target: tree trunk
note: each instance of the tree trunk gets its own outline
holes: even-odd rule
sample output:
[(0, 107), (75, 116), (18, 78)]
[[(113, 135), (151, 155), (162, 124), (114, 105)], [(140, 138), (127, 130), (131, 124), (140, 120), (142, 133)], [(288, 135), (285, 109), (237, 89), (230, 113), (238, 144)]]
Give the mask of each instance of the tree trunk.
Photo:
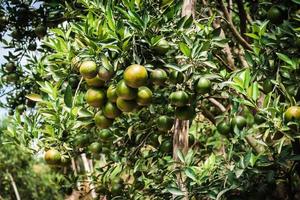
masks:
[(196, 0), (183, 0), (182, 14), (182, 16), (193, 16), (194, 19), (195, 16), (195, 10), (196, 4)]
[[(173, 143), (173, 157), (174, 161), (178, 161), (177, 151), (179, 150), (180, 151), (185, 155), (188, 151), (189, 146), (188, 142), (189, 136), (189, 120), (182, 120), (176, 119), (175, 122), (174, 126)], [(190, 16), (195, 17), (195, 14), (196, 0), (183, 0), (182, 12), (181, 15), (184, 16)], [(185, 180), (182, 178), (182, 174), (178, 172), (177, 177), (177, 181), (178, 185), (180, 188), (185, 194), (183, 200), (188, 200), (188, 192), (186, 187), (184, 183)], [(173, 198), (177, 197), (174, 194)]]
[(92, 170), (90, 167), (90, 164), (88, 159), (87, 158), (85, 153), (81, 154), (81, 155), (83, 163), (87, 178), (87, 180), (88, 186), (90, 191), (91, 189), (91, 195), (93, 199), (97, 197), (97, 195), (95, 191), (95, 187), (93, 183), (92, 179), (89, 174), (90, 172), (91, 174)]

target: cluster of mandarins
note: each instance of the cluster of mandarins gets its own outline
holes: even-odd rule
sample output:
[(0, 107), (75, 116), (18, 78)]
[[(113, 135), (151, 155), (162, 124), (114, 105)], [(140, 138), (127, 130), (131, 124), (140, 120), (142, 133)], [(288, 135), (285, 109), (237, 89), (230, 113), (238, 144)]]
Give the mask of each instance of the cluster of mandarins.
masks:
[[(78, 64), (80, 74), (81, 74), (89, 88), (86, 93), (86, 101), (91, 107), (102, 109), (95, 114), (95, 124), (100, 128), (104, 129), (111, 126), (115, 118), (119, 117), (124, 112), (134, 112), (143, 107), (148, 106), (152, 103), (153, 95), (151, 88), (147, 87), (149, 83), (160, 86), (165, 84), (168, 79), (172, 83), (184, 82), (184, 76), (181, 72), (173, 71), (170, 74), (170, 78), (164, 69), (158, 68), (160, 69), (147, 70), (144, 66), (136, 64), (131, 65), (126, 68), (123, 74), (123, 79), (121, 80), (115, 85), (110, 82), (115, 73), (113, 68), (106, 57), (102, 57), (102, 65), (99, 69), (96, 62), (91, 60), (86, 60)], [(190, 96), (186, 91), (180, 90), (171, 93), (169, 97), (169, 101), (171, 105), (176, 107), (175, 112), (176, 119), (187, 120), (193, 118), (195, 114), (195, 109), (190, 106)], [(209, 92), (212, 83), (206, 78), (200, 78), (195, 85), (196, 92), (203, 94)], [(171, 120), (165, 116), (161, 116), (158, 120), (158, 126), (165, 131), (169, 130), (171, 127)], [(104, 88), (108, 86), (108, 90)]]

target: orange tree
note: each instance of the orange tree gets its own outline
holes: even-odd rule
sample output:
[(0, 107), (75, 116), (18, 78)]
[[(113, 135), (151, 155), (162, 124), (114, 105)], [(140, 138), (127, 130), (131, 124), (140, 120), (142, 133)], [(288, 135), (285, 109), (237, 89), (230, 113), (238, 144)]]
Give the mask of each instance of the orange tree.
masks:
[(33, 113), (24, 113), (23, 118), (26, 122), (26, 129), (21, 129), (23, 125), (12, 119), (8, 131), (12, 137), (23, 136), (23, 143), (29, 147), (35, 140), (45, 152), (45, 161), (63, 172), (72, 166), (73, 182), (90, 188), (82, 195), (105, 196), (109, 199), (169, 199), (173, 197), (177, 199), (266, 199), (270, 198), (291, 199), (298, 197), (299, 175), (299, 131), (300, 108), (297, 104), (299, 99), (299, 1), (238, 1), (226, 3), (221, 0), (184, 3), (180, 1), (113, 1), (77, 0), (80, 12), (70, 6), (64, 8), (76, 21), (68, 21), (53, 29), (43, 41), (46, 51), (45, 56), (38, 61), (47, 80), (33, 81), (39, 86), (40, 94), (28, 94), (26, 98), (38, 102)]
[[(1, 172), (0, 177), (0, 181), (1, 191), (0, 195), (1, 199), (49, 199), (54, 198), (59, 199), (63, 198), (62, 192), (72, 191), (71, 187), (67, 188), (67, 187), (62, 188), (56, 183), (63, 182), (67, 186), (66, 181), (63, 175), (50, 170), (50, 167), (46, 165), (43, 159), (33, 159), (32, 153), (27, 146), (20, 145), (21, 141), (14, 143), (10, 140), (11, 136), (5, 131), (8, 120), (3, 119), (1, 120), (0, 137), (1, 146), (0, 157), (1, 162), (0, 167)], [(20, 115), (16, 115), (16, 120), (20, 120)]]

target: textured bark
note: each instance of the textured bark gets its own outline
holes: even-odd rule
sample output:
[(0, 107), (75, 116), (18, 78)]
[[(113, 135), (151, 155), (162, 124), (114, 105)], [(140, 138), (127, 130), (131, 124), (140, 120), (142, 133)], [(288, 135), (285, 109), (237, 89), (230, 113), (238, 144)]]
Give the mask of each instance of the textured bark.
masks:
[(185, 0), (183, 1), (182, 14), (181, 12), (182, 16), (193, 16), (194, 19), (195, 15), (195, 10), (196, 4), (196, 0)]
[[(182, 120), (176, 119), (175, 122), (174, 126), (173, 145), (173, 159), (178, 162), (177, 152), (178, 150), (182, 152), (185, 155), (188, 151), (189, 146), (188, 142), (189, 136), (189, 120)], [(183, 0), (182, 15), (183, 16), (190, 16), (195, 17), (195, 14), (196, 0)], [(178, 185), (180, 188), (185, 194), (183, 200), (188, 200), (188, 192), (183, 179), (182, 178), (181, 173), (177, 173), (177, 181)], [(174, 194), (173, 198), (177, 197)]]
[(86, 156), (86, 154), (82, 153), (84, 154), (81, 154), (82, 159), (84, 167), (86, 173), (87, 181), (88, 184), (87, 185), (88, 188), (91, 193), (91, 196), (93, 199), (97, 197), (97, 195), (94, 188), (96, 187), (94, 185), (92, 179), (89, 174), (93, 171), (92, 170), (90, 167), (90, 163)]
[(173, 140), (173, 156), (174, 160), (178, 160), (177, 154), (177, 150), (179, 150), (183, 152), (183, 154), (186, 154), (188, 151), (189, 146), (188, 141), (189, 124), (189, 120), (184, 120), (184, 121), (177, 119), (176, 118), (175, 122)]

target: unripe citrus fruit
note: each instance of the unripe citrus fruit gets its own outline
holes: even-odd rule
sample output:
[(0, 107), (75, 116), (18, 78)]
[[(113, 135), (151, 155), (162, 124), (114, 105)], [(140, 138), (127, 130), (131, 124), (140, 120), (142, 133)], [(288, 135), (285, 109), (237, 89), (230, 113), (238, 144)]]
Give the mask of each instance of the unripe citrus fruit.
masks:
[(157, 126), (160, 131), (169, 131), (173, 126), (174, 121), (171, 117), (165, 116), (160, 116), (157, 120)]
[(114, 102), (115, 103), (118, 97), (116, 87), (114, 85), (110, 85), (108, 89), (107, 90), (107, 97), (110, 102)]
[(40, 38), (44, 37), (47, 33), (47, 27), (43, 25), (40, 25), (36, 27), (34, 31), (36, 35)]
[(231, 124), (228, 122), (224, 120), (225, 121), (223, 121), (219, 123), (218, 122), (217, 128), (218, 132), (223, 135), (226, 135), (230, 133), (231, 129)]
[(12, 62), (10, 62), (5, 65), (5, 70), (8, 72), (14, 72), (16, 69), (16, 67), (14, 63)]
[(169, 80), (174, 84), (181, 83), (184, 81), (184, 76), (182, 72), (179, 72), (174, 70), (174, 71), (171, 72), (169, 76)]
[(119, 97), (126, 100), (130, 100), (135, 99), (136, 95), (136, 90), (128, 86), (127, 85), (124, 80), (120, 80), (122, 81), (119, 81), (117, 85), (116, 92), (118, 96)]
[(198, 80), (196, 87), (196, 92), (202, 94), (208, 93), (210, 91), (211, 87), (211, 83), (209, 79), (202, 77)]
[(103, 67), (105, 66), (100, 67), (99, 72), (98, 70), (98, 75), (101, 80), (106, 81), (110, 80), (114, 73), (113, 67), (109, 65), (110, 66)]
[(107, 102), (103, 108), (102, 111), (103, 111), (103, 115), (108, 118), (110, 119), (114, 119), (120, 115), (121, 115), (121, 112), (116, 105), (116, 104), (109, 102)]
[(93, 77), (95, 78), (88, 79), (90, 78), (85, 78), (85, 80), (88, 86), (93, 87), (103, 87), (105, 84), (105, 82), (101, 80), (100, 79), (98, 76)]
[(135, 101), (131, 100), (125, 100), (119, 97), (116, 102), (117, 107), (123, 112), (129, 112), (133, 111), (136, 107), (137, 105)]
[(99, 108), (102, 107), (105, 101), (105, 94), (103, 90), (94, 88), (89, 88), (87, 92), (85, 97), (88, 104), (91, 106)]
[(153, 46), (153, 50), (159, 54), (163, 54), (167, 53), (170, 48), (170, 46), (168, 42), (164, 39), (160, 39), (158, 43), (157, 44)]
[(101, 144), (98, 142), (92, 142), (94, 143), (90, 144), (89, 149), (91, 152), (95, 154), (100, 153), (101, 149)]
[(284, 114), (285, 118), (287, 121), (291, 121), (295, 119), (296, 120), (300, 120), (300, 107), (298, 106), (292, 106), (288, 108)]
[(84, 78), (88, 78), (90, 79), (96, 77), (97, 73), (98, 73), (97, 68), (97, 66), (95, 62), (93, 61), (83, 61), (80, 66), (80, 73)]
[(172, 150), (172, 146), (173, 146), (171, 141), (170, 140), (166, 140), (162, 142), (160, 147), (160, 151), (164, 153), (170, 153)]
[(283, 14), (280, 8), (276, 6), (272, 6), (269, 10), (268, 12), (268, 16), (267, 14), (269, 20), (273, 23), (277, 24), (281, 22), (283, 18)]
[(173, 105), (179, 107), (187, 105), (189, 102), (189, 96), (186, 92), (182, 91), (175, 91), (177, 92), (172, 92), (169, 97), (169, 98), (171, 105)]
[(233, 129), (236, 125), (237, 127), (237, 128), (241, 130), (242, 129), (246, 126), (247, 122), (245, 118), (242, 116), (236, 116), (232, 119), (231, 124), (231, 125)]
[(100, 111), (96, 113), (94, 119), (96, 126), (100, 128), (106, 128), (110, 127), (113, 123), (113, 120), (108, 118), (103, 115), (101, 111)]
[(109, 141), (113, 136), (112, 130), (111, 132), (109, 129), (104, 129), (100, 131), (99, 134), (100, 139), (104, 141)]
[(55, 165), (60, 163), (61, 159), (61, 155), (60, 152), (54, 149), (51, 149), (47, 151), (46, 152), (44, 156), (44, 158), (47, 164)]
[(141, 106), (145, 106), (149, 105), (152, 101), (152, 95), (153, 97), (152, 91), (147, 87), (143, 86), (139, 88), (138, 91), (136, 100), (137, 104)]
[(154, 84), (159, 85), (163, 85), (166, 81), (168, 78), (167, 73), (162, 69), (156, 69), (152, 71), (150, 75), (151, 80)]
[(86, 146), (89, 142), (89, 136), (86, 134), (79, 134), (81, 135), (76, 135), (76, 137), (74, 139), (74, 143), (77, 147), (81, 148)]
[(141, 65), (134, 64), (126, 68), (125, 72), (124, 73), (124, 78), (126, 85), (127, 85), (133, 88), (137, 88), (146, 85), (148, 77), (148, 73), (145, 67)]

